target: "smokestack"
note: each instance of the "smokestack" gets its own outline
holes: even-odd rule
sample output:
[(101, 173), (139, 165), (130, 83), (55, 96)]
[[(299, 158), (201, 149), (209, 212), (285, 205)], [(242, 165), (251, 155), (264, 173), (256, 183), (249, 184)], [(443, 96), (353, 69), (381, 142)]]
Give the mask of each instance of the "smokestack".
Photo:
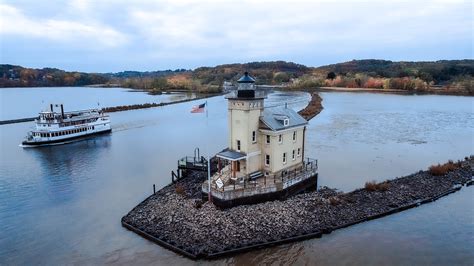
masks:
[(52, 113), (53, 111), (53, 104), (50, 104), (50, 109)]
[(61, 109), (61, 113), (63, 120), (65, 116), (64, 117), (64, 113), (63, 104), (60, 105)]

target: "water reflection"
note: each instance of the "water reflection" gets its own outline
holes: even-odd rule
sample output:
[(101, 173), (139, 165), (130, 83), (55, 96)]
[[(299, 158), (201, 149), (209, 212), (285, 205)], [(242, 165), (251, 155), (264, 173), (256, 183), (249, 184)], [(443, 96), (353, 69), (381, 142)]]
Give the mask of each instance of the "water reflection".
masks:
[(43, 183), (48, 194), (53, 200), (69, 198), (73, 194), (74, 188), (73, 183), (84, 182), (95, 176), (90, 174), (98, 167), (99, 158), (110, 149), (111, 143), (111, 134), (106, 134), (72, 142), (67, 144), (41, 147), (35, 148), (29, 148), (25, 151), (35, 160), (37, 160), (42, 172)]

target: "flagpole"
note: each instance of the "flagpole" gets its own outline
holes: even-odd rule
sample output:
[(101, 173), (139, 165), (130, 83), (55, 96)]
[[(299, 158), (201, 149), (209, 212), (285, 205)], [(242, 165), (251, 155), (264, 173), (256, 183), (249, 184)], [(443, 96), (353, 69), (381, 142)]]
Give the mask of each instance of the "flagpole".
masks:
[[(207, 169), (208, 175), (208, 201), (211, 202), (212, 202), (211, 195), (211, 175), (210, 166), (211, 162), (210, 157), (210, 151), (208, 142), (206, 142), (208, 157)], [(208, 106), (207, 99), (205, 103), (206, 117), (206, 128), (208, 131)]]

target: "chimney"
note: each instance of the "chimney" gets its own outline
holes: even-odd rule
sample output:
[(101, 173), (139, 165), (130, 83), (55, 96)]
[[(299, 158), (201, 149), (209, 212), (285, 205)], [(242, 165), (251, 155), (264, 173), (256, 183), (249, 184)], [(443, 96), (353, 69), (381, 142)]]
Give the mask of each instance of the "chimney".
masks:
[(63, 120), (65, 118), (64, 113), (63, 104), (60, 105), (61, 109), (61, 113)]
[(50, 104), (50, 109), (52, 113), (53, 111), (53, 104)]

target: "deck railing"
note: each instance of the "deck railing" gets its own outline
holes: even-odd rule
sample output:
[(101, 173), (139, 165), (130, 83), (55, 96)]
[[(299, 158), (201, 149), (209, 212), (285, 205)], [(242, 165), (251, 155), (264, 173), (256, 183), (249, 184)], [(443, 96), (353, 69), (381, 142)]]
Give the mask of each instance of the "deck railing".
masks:
[[(249, 176), (245, 176), (242, 181), (229, 182), (220, 187), (216, 184), (215, 179), (211, 184), (211, 192), (213, 196), (223, 199), (230, 199), (238, 197), (247, 196), (257, 193), (264, 193), (273, 192), (284, 189), (295, 184), (312, 177), (317, 173), (318, 167), (317, 160), (308, 158), (304, 160), (302, 165), (287, 171), (283, 171), (277, 174), (271, 175), (265, 175), (254, 180), (250, 180)], [(202, 184), (202, 191), (208, 194), (208, 184), (207, 181)]]

